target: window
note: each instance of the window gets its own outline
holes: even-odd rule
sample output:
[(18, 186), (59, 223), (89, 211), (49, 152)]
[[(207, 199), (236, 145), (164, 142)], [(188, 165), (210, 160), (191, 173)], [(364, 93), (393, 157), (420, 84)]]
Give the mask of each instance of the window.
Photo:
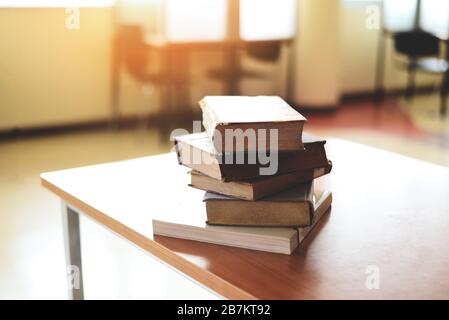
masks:
[[(420, 0), (419, 25), (418, 27), (425, 31), (429, 32), (442, 37), (447, 37), (449, 33), (449, 0)], [(394, 32), (411, 30), (415, 28), (415, 23), (418, 5), (418, 0), (384, 0), (384, 25), (387, 30)]]
[(292, 38), (294, 36), (296, 28), (296, 6), (297, 0), (240, 0), (240, 35), (243, 40), (259, 40), (282, 39)]
[(392, 32), (406, 31), (414, 29), (415, 20), (417, 5), (417, 0), (384, 0), (383, 20), (385, 29)]
[(193, 41), (207, 40), (218, 41), (222, 40), (226, 37), (227, 27), (227, 0), (166, 0), (163, 2), (165, 14), (165, 34), (167, 38), (173, 41)]
[(447, 38), (449, 34), (449, 0), (421, 0), (421, 4), (420, 25), (423, 30), (429, 32), (433, 33), (438, 36), (445, 38)]

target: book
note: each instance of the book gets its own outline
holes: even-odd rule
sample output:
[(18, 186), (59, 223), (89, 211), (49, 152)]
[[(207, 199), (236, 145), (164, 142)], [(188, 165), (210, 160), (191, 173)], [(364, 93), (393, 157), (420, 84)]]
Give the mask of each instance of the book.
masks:
[(314, 228), (323, 217), (327, 212), (328, 214), (330, 208), (332, 204), (332, 193), (328, 191), (321, 192), (319, 191), (315, 191), (315, 198), (316, 200), (314, 208), (315, 211), (314, 215), (313, 220), (310, 226), (297, 228), (298, 234), (298, 243), (301, 244), (307, 237)]
[(261, 227), (221, 226), (215, 226), (206, 224), (202, 215), (194, 211), (187, 212), (184, 210), (179, 210), (170, 214), (164, 215), (152, 221), (154, 235), (166, 236), (176, 238), (203, 242), (215, 244), (262, 251), (283, 254), (291, 254), (306, 238), (324, 215), (329, 212), (332, 200), (332, 194), (326, 191), (324, 192), (316, 191), (314, 208), (315, 212), (314, 219), (311, 226), (305, 228)]
[(220, 154), (216, 152), (206, 132), (200, 132), (187, 135), (177, 136), (174, 141), (179, 164), (186, 166), (194, 170), (213, 178), (225, 181), (236, 181), (272, 175), (288, 173), (300, 170), (312, 169), (326, 167), (329, 165), (324, 145), (326, 141), (303, 132), (304, 150), (285, 152), (276, 152), (269, 155), (268, 159), (262, 159), (258, 154), (254, 155), (249, 152), (244, 153), (226, 154)]
[(190, 172), (191, 178), (190, 186), (199, 189), (229, 196), (245, 200), (258, 200), (267, 196), (295, 186), (302, 183), (312, 180), (329, 173), (332, 167), (331, 163), (329, 161), (328, 166), (319, 168), (310, 169), (295, 171), (291, 173), (255, 178), (241, 181), (234, 181), (224, 182), (208, 176), (194, 170)]
[(219, 153), (265, 150), (303, 150), (302, 136), (303, 126), (306, 120), (301, 114), (290, 106), (281, 98), (277, 96), (206, 96), (199, 102), (203, 116), (203, 125), (212, 141), (215, 149)]
[(301, 184), (296, 187), (267, 197), (258, 201), (248, 201), (235, 198), (210, 192), (205, 192), (204, 201), (206, 204), (207, 224), (220, 225), (262, 226), (278, 226), (305, 227), (311, 225), (313, 220), (314, 208), (314, 204), (313, 181)]

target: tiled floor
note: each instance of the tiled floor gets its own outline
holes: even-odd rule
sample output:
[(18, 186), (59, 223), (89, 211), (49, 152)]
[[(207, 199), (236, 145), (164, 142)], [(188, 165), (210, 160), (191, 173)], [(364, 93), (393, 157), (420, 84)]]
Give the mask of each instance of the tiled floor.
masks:
[[(124, 159), (165, 152), (170, 149), (169, 132), (155, 129), (134, 130), (87, 132), (0, 142), (0, 298), (44, 298), (66, 299), (64, 258), (61, 229), (60, 206), (58, 199), (42, 188), (39, 183), (39, 172)], [(448, 120), (442, 120), (434, 113), (435, 97), (418, 97), (409, 105), (389, 99), (379, 108), (368, 102), (345, 106), (332, 115), (311, 114), (306, 129), (320, 135), (339, 137), (389, 150), (449, 167), (449, 137)], [(84, 217), (82, 221), (82, 240), (86, 298), (184, 298), (188, 299), (215, 298), (213, 294), (170, 269)]]
[[(149, 130), (145, 132), (125, 131), (115, 131), (80, 133), (51, 137), (35, 138), (21, 141), (3, 142), (0, 146), (0, 299), (8, 298), (43, 299), (49, 298), (66, 299), (65, 269), (59, 200), (40, 186), (39, 172), (90, 164), (113, 161), (165, 152), (170, 149), (169, 141), (161, 143), (160, 132), (156, 130)], [(83, 218), (81, 224), (83, 260), (86, 298), (181, 298), (188, 299), (215, 298), (211, 293), (188, 280), (88, 219)]]
[(402, 98), (385, 100), (382, 104), (378, 105), (371, 102), (353, 103), (344, 106), (333, 114), (313, 114), (307, 115), (308, 121), (305, 128), (324, 135), (330, 135), (388, 150), (412, 157), (439, 164), (449, 166), (449, 116), (443, 118), (439, 114), (439, 97), (435, 95), (416, 96), (412, 101), (408, 102)]

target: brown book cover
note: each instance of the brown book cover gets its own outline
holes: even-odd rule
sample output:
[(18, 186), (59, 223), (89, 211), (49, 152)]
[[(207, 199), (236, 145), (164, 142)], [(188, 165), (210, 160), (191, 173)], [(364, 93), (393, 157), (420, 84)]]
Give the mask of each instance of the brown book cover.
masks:
[(205, 193), (204, 202), (206, 203), (207, 223), (215, 225), (268, 226), (274, 226), (278, 227), (282, 226), (301, 227), (309, 226), (313, 223), (314, 205), (313, 181), (312, 181), (297, 186), (297, 187), (281, 192), (258, 201), (247, 201), (231, 197), (208, 192)]
[[(261, 170), (274, 165), (266, 161), (262, 161), (257, 155), (254, 162), (248, 164), (250, 157), (250, 153), (240, 153), (243, 157), (243, 163), (237, 163), (239, 153), (229, 154), (220, 154), (216, 152), (208, 136), (205, 132), (203, 132), (175, 137), (175, 146), (179, 163), (192, 169), (219, 180), (228, 181), (235, 181), (261, 177)], [(303, 132), (304, 150), (284, 152), (277, 152), (277, 165), (275, 174), (283, 174), (301, 170), (327, 167), (329, 164), (324, 146), (326, 141)]]
[[(255, 151), (264, 148), (270, 150), (275, 148), (280, 151), (291, 150), (303, 150), (303, 144), (301, 139), (303, 127), (306, 120), (301, 114), (290, 106), (281, 98), (277, 96), (206, 96), (199, 103), (203, 113), (203, 124), (216, 149), (219, 153), (249, 151)], [(244, 135), (253, 139), (251, 144), (248, 139), (243, 139)], [(272, 144), (272, 139), (276, 138), (277, 146)]]
[(238, 198), (240, 199), (253, 201), (290, 188), (302, 183), (307, 182), (329, 173), (332, 167), (330, 161), (327, 167), (295, 171), (290, 173), (256, 178), (240, 181), (233, 181), (225, 182), (208, 176), (194, 170), (190, 172), (191, 178), (190, 186), (199, 189)]

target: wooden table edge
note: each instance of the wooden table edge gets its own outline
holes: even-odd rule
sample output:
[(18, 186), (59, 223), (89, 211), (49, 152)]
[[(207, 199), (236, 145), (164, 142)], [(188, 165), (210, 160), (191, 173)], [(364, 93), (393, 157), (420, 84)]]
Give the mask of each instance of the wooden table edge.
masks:
[(169, 265), (183, 273), (222, 296), (228, 299), (233, 299), (256, 300), (257, 298), (249, 293), (233, 285), (227, 281), (197, 266), (153, 240), (151, 240), (139, 233), (124, 225), (100, 211), (69, 194), (41, 176), (41, 185), (59, 197), (67, 203), (77, 209), (82, 213), (88, 216), (107, 228), (125, 238), (151, 255), (160, 259)]

